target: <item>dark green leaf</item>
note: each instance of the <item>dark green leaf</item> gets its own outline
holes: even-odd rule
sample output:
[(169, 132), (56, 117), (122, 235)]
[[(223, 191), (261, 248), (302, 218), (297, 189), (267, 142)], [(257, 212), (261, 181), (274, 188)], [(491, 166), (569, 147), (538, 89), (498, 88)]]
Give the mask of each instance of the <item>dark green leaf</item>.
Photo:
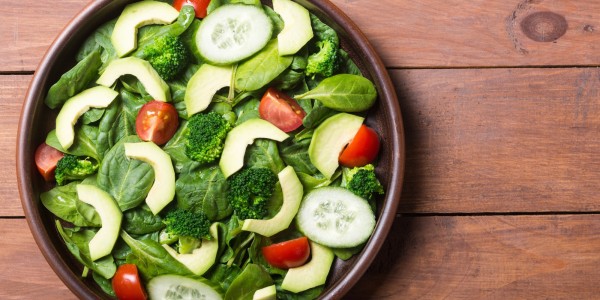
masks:
[(123, 144), (127, 142), (140, 142), (141, 140), (136, 136), (130, 136), (123, 139), (107, 152), (98, 172), (97, 181), (99, 186), (114, 197), (122, 211), (136, 207), (144, 201), (151, 187), (154, 180), (154, 173), (152, 167), (148, 164), (139, 160), (126, 158)]
[(102, 63), (100, 53), (100, 51), (94, 51), (90, 53), (70, 70), (63, 74), (57, 82), (51, 86), (45, 99), (45, 104), (49, 107), (53, 109), (61, 106), (70, 98), (82, 91), (99, 76), (99, 69)]
[(44, 206), (57, 217), (63, 220), (71, 223), (76, 226), (86, 227), (90, 226), (99, 227), (101, 226), (101, 221), (98, 214), (92, 206), (90, 206), (79, 200), (76, 189), (78, 182), (72, 182), (63, 186), (58, 186), (40, 195), (41, 201)]
[(254, 143), (247, 148), (244, 160), (245, 162), (245, 166), (256, 168), (267, 168), (274, 172), (272, 173), (278, 174), (285, 166), (285, 165), (279, 154), (277, 143), (275, 141), (266, 139), (256, 139)]
[(146, 234), (155, 232), (161, 230), (165, 226), (162, 221), (162, 218), (158, 215), (154, 215), (146, 205), (143, 205), (127, 211), (123, 214), (123, 222), (122, 229), (131, 234)]
[(248, 264), (235, 280), (231, 284), (225, 295), (224, 300), (252, 300), (255, 291), (273, 284), (273, 281), (268, 273), (261, 267), (255, 264)]
[(176, 182), (176, 196), (179, 207), (197, 212), (203, 212), (213, 221), (222, 219), (231, 215), (232, 209), (226, 197), (227, 191), (227, 183), (219, 167), (215, 165), (184, 173), (180, 175)]
[(374, 103), (377, 97), (377, 92), (372, 82), (366, 78), (361, 76), (349, 74), (339, 74), (325, 79), (315, 88), (303, 94), (295, 96), (298, 99), (315, 99), (321, 101), (325, 107), (345, 112), (360, 112), (369, 109)]
[(71, 154), (77, 156), (87, 156), (98, 160), (99, 156), (97, 152), (97, 148), (96, 142), (98, 134), (98, 127), (87, 125), (83, 125), (81, 126), (75, 127), (75, 136), (74, 141), (71, 147), (67, 150), (63, 149), (60, 143), (57, 138), (55, 130), (49, 132), (45, 142), (49, 145), (58, 150), (65, 153)]
[(235, 88), (244, 91), (253, 91), (261, 89), (276, 78), (291, 65), (294, 57), (288, 56), (280, 56), (278, 50), (278, 44), (277, 39), (273, 39), (257, 54), (239, 65), (236, 71), (235, 78)]
[(316, 168), (311, 162), (308, 153), (308, 149), (311, 141), (310, 139), (306, 139), (297, 142), (287, 141), (282, 145), (280, 153), (281, 157), (286, 165), (292, 166), (296, 172), (300, 172), (313, 175), (317, 174), (318, 170)]

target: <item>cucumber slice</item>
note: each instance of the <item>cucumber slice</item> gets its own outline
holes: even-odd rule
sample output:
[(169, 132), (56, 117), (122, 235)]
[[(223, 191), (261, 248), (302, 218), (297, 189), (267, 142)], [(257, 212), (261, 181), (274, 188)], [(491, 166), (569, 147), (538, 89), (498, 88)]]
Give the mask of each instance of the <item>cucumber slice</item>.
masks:
[(335, 248), (348, 248), (360, 245), (367, 241), (373, 232), (375, 225), (375, 216), (367, 201), (356, 195), (344, 188), (338, 187), (322, 187), (314, 190), (307, 194), (302, 203), (296, 218), (299, 229), (311, 240), (328, 247)]
[(221, 6), (207, 16), (201, 23), (196, 36), (196, 44), (200, 54), (204, 59), (211, 63), (219, 65), (228, 65), (242, 60), (251, 56), (256, 53), (264, 47), (270, 39), (273, 31), (273, 25), (271, 20), (261, 7), (252, 5), (236, 4), (230, 4)]
[(147, 288), (150, 300), (151, 299), (223, 299), (221, 293), (216, 290), (211, 283), (201, 278), (197, 279), (198, 280), (179, 275), (170, 274), (168, 275), (162, 275), (152, 278), (148, 283)]

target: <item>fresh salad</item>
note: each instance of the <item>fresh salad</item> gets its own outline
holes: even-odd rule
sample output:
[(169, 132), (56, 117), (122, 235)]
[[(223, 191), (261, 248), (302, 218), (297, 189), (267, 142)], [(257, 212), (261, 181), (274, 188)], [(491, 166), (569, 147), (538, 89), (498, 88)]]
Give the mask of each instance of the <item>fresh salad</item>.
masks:
[(118, 17), (100, 26), (85, 41), (75, 56), (76, 64), (49, 88), (44, 104), (57, 112), (56, 125), (34, 154), (38, 171), (53, 187), (40, 195), (42, 204), (56, 216), (56, 228), (70, 253), (83, 265), (82, 277), (90, 278), (109, 295), (121, 299), (316, 299), (322, 292), (335, 258), (345, 260), (360, 252), (374, 230), (376, 201), (385, 191), (374, 171), (380, 144), (378, 133), (364, 124), (366, 113), (377, 99), (376, 89), (340, 46), (338, 34), (308, 10), (292, 0), (273, 0), (270, 7), (257, 0), (177, 0), (168, 1), (142, 1), (128, 4)]

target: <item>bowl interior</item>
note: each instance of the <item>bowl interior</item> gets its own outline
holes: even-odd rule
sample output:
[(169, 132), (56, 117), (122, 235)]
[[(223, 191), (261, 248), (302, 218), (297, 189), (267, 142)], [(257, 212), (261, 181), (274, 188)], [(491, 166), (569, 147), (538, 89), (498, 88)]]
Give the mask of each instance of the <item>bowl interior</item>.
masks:
[[(53, 215), (45, 209), (39, 200), (40, 193), (50, 188), (37, 173), (33, 160), (36, 147), (43, 142), (48, 132), (53, 128), (56, 113), (44, 105), (44, 99), (49, 87), (66, 71), (75, 64), (75, 53), (85, 38), (103, 23), (117, 16), (124, 6), (133, 0), (100, 0), (92, 2), (68, 24), (52, 45), (42, 60), (32, 80), (23, 108), (18, 134), (17, 165), (18, 181), (22, 204), (31, 230), (35, 240), (51, 267), (69, 288), (80, 298), (108, 298), (91, 279), (81, 278), (83, 268), (69, 252), (57, 232)], [(341, 298), (354, 285), (367, 269), (381, 247), (388, 233), (395, 216), (401, 190), (404, 170), (404, 134), (401, 115), (393, 85), (382, 62), (361, 31), (336, 7), (328, 1), (318, 0), (297, 0), (338, 32), (342, 46), (350, 55), (361, 69), (364, 75), (372, 80), (377, 88), (379, 97), (377, 103), (370, 111), (366, 123), (380, 133), (382, 144), (377, 171), (386, 190), (386, 196), (378, 201), (377, 217), (378, 221), (375, 232), (360, 254), (356, 255), (347, 261), (336, 260), (330, 273), (327, 286), (321, 298)]]

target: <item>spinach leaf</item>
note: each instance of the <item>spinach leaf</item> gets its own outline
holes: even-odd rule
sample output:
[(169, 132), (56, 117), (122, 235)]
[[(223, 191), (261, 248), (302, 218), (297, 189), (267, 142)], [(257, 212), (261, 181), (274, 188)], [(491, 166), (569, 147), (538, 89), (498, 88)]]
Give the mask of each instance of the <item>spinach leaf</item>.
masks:
[(277, 143), (275, 141), (266, 139), (256, 139), (254, 143), (247, 148), (244, 160), (245, 162), (245, 166), (256, 168), (267, 168), (274, 172), (272, 173), (278, 174), (285, 166), (285, 165), (279, 154)]
[(123, 214), (124, 218), (123, 220), (122, 229), (131, 234), (139, 234), (137, 235), (152, 233), (161, 230), (165, 226), (162, 219), (159, 215), (154, 215), (150, 210), (146, 204), (140, 206), (133, 209), (127, 211)]
[(82, 91), (92, 83), (98, 77), (99, 69), (102, 63), (101, 58), (100, 51), (93, 51), (71, 69), (62, 75), (58, 81), (51, 86), (44, 101), (47, 106), (53, 109), (61, 106), (70, 98)]
[(67, 150), (63, 149), (56, 135), (55, 129), (48, 133), (45, 142), (52, 147), (62, 152), (77, 156), (85, 156), (93, 158), (97, 160), (99, 159), (99, 154), (98, 156), (96, 141), (98, 134), (98, 128), (94, 126), (87, 125), (83, 125), (75, 128), (75, 136), (74, 141), (71, 147)]
[(173, 162), (176, 173), (187, 173), (201, 165), (200, 164), (190, 159), (185, 153), (185, 136), (187, 129), (187, 121), (182, 120), (178, 130), (172, 138), (163, 146), (163, 150), (170, 155)]
[(237, 120), (235, 126), (237, 126), (242, 123), (250, 119), (254, 118), (258, 118), (260, 117), (258, 109), (260, 102), (257, 98), (252, 98), (233, 108), (237, 116)]
[(339, 57), (338, 55), (339, 59), (340, 60), (338, 72), (348, 74), (361, 75), (362, 77), (362, 73), (358, 67), (352, 59), (350, 58), (348, 53), (342, 49), (338, 49)]
[(328, 179), (323, 176), (320, 173), (316, 175), (312, 175), (305, 173), (297, 172), (298, 177), (302, 184), (304, 189), (304, 193), (306, 194), (311, 191), (317, 188), (322, 187), (329, 186), (334, 181), (335, 175), (332, 179)]
[(111, 61), (117, 58), (116, 50), (114, 48), (111, 41), (111, 36), (117, 19), (113, 19), (102, 25), (84, 41), (83, 45), (78, 52), (75, 60), (80, 61), (94, 51), (100, 51), (102, 64), (99, 70), (101, 73)]
[(117, 297), (113, 289), (111, 280), (103, 277), (97, 273), (93, 271), (92, 277), (93, 279), (104, 292), (113, 297)]
[(101, 227), (101, 221), (99, 216), (93, 207), (79, 200), (76, 189), (78, 182), (72, 182), (63, 186), (58, 186), (40, 195), (41, 201), (44, 206), (57, 217), (63, 220), (71, 223), (76, 226), (86, 227), (90, 226), (97, 227)]
[(317, 87), (303, 94), (295, 96), (296, 99), (315, 99), (321, 101), (325, 107), (344, 112), (358, 112), (365, 111), (373, 105), (377, 97), (377, 92), (373, 83), (365, 77), (349, 74), (339, 74), (325, 79), (319, 83)]
[(279, 14), (274, 11), (271, 7), (264, 5), (263, 6), (264, 10), (271, 20), (273, 25), (273, 29), (272, 36), (277, 36), (283, 29), (285, 25), (282, 18), (281, 18)]
[(172, 99), (172, 103), (175, 107), (179, 115), (180, 119), (188, 119), (187, 108), (184, 100), (188, 82), (198, 69), (201, 66), (197, 64), (193, 64), (184, 69), (177, 79), (167, 82), (170, 88)]
[[(318, 127), (321, 123), (330, 117), (338, 113), (336, 110), (326, 107), (322, 105), (317, 105), (309, 111), (303, 119), (303, 123), (304, 127), (311, 129)], [(320, 101), (316, 103), (321, 103)]]
[(112, 102), (105, 110), (105, 112), (103, 116), (100, 120), (98, 127), (98, 134), (96, 140), (98, 156), (103, 159), (107, 151), (114, 146), (116, 142), (110, 139), (110, 135), (113, 127), (116, 121), (119, 116), (121, 104), (121, 99), (116, 99), (118, 100)]
[(127, 136), (136, 135), (135, 127), (135, 123), (139, 109), (148, 101), (136, 94), (130, 92), (124, 89), (120, 90), (120, 106), (118, 110), (118, 115), (110, 128), (108, 135), (108, 139), (111, 144), (115, 144), (123, 138)]
[(188, 172), (181, 174), (176, 182), (176, 198), (179, 207), (196, 212), (204, 212), (208, 217), (212, 221), (223, 219), (231, 215), (232, 209), (226, 196), (228, 185), (218, 165), (211, 165), (211, 166)]
[(97, 273), (101, 276), (107, 279), (111, 278), (116, 273), (116, 265), (112, 256), (108, 255), (94, 261), (91, 260), (89, 249), (89, 241), (95, 236), (96, 232), (89, 230), (82, 230), (75, 228), (64, 228), (57, 219), (56, 224), (57, 229), (69, 251), (73, 254), (78, 261), (91, 270)]
[(208, 279), (213, 282), (218, 282), (221, 288), (226, 291), (234, 280), (235, 280), (242, 271), (240, 267), (236, 266), (227, 266), (226, 264), (218, 263), (213, 266), (209, 272), (204, 275)]
[(98, 171), (97, 180), (99, 187), (111, 194), (118, 204), (122, 211), (136, 207), (144, 201), (151, 187), (154, 180), (154, 173), (152, 167), (148, 164), (139, 160), (131, 159), (126, 157), (123, 144), (127, 142), (140, 142), (141, 140), (136, 136), (130, 136), (124, 138), (111, 149), (107, 153)]
[(323, 40), (332, 39), (337, 43), (339, 43), (339, 39), (337, 34), (335, 30), (323, 22), (315, 15), (311, 13), (310, 16), (311, 20), (311, 24), (313, 29), (314, 34), (318, 40)]
[(88, 125), (94, 123), (100, 120), (104, 114), (105, 108), (91, 108), (80, 117), (80, 123)]
[(136, 264), (142, 276), (146, 280), (164, 274), (174, 274), (186, 276), (190, 276), (193, 275), (187, 268), (173, 257), (156, 241), (152, 239), (145, 239), (139, 240), (135, 239), (122, 230), (121, 237), (131, 249), (131, 253), (126, 258), (127, 263), (131, 263)]
[(293, 61), (293, 56), (280, 56), (278, 50), (278, 44), (277, 39), (273, 39), (258, 53), (238, 66), (235, 76), (235, 85), (237, 89), (244, 91), (253, 91), (258, 90), (271, 82), (290, 66)]
[(235, 280), (231, 284), (225, 295), (224, 300), (232, 299), (239, 300), (252, 300), (255, 291), (273, 284), (273, 282), (269, 274), (261, 267), (255, 264), (248, 264)]
[(314, 165), (310, 161), (308, 150), (311, 140), (309, 139), (305, 139), (296, 142), (292, 141), (286, 141), (282, 144), (282, 148), (280, 152), (281, 157), (286, 165), (292, 166), (296, 172), (300, 172), (313, 175), (318, 173), (318, 171)]

